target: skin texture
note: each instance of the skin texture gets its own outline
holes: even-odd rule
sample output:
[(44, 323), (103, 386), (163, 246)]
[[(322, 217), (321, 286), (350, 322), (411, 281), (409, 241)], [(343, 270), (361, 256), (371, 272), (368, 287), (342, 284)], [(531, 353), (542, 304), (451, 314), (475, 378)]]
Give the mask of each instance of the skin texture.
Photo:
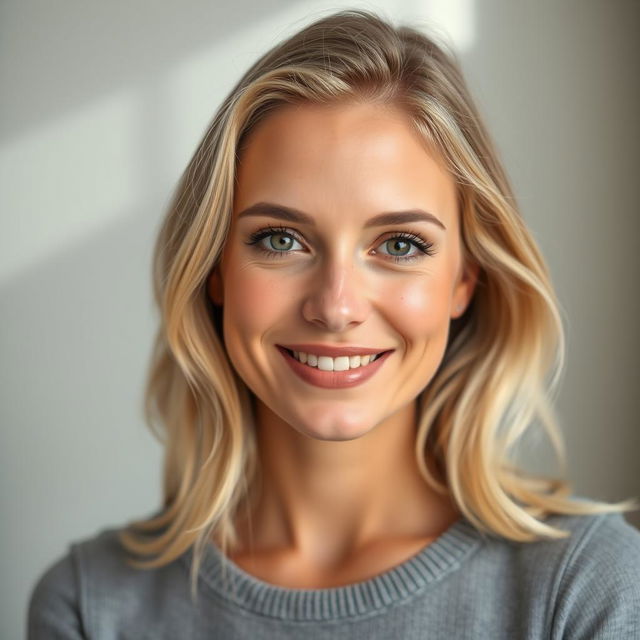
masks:
[[(444, 354), (451, 319), (462, 314), (470, 300), (477, 280), (477, 266), (463, 263), (455, 183), (438, 156), (430, 152), (411, 128), (407, 116), (395, 107), (364, 103), (348, 103), (330, 106), (310, 105), (280, 107), (254, 129), (240, 153), (231, 229), (220, 264), (209, 280), (209, 296), (223, 308), (225, 346), (236, 371), (256, 396), (256, 425), (263, 479), (261, 495), (250, 511), (253, 535), (249, 535), (248, 520), (239, 523), (242, 542), (231, 557), (249, 572), (269, 582), (295, 588), (321, 588), (363, 580), (402, 562), (443, 532), (458, 516), (451, 503), (428, 488), (415, 463), (415, 399), (434, 376)], [(323, 389), (297, 378), (274, 345), (298, 342), (361, 346), (395, 350), (372, 379), (349, 389)], [(284, 221), (268, 216), (237, 218), (247, 207), (264, 201), (301, 210), (315, 219), (315, 226)], [(436, 216), (445, 228), (423, 221), (365, 228), (366, 221), (379, 213), (420, 208)], [(418, 234), (432, 245), (428, 256), (411, 243), (398, 245), (397, 232)], [(251, 234), (270, 226), (287, 228), (250, 246)], [(393, 256), (417, 255), (414, 261), (396, 263)], [(259, 247), (281, 252), (270, 258)]]

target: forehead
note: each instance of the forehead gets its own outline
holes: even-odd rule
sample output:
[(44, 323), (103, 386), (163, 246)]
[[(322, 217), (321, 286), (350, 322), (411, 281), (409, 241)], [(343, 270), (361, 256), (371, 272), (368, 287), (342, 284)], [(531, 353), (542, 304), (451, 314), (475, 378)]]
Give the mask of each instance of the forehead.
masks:
[(248, 137), (239, 153), (234, 209), (238, 211), (259, 201), (270, 201), (308, 211), (312, 214), (353, 211), (367, 213), (404, 208), (428, 207), (438, 209), (444, 217), (455, 215), (456, 191), (454, 180), (446, 169), (441, 157), (431, 151), (412, 127), (408, 115), (396, 107), (369, 103), (351, 103), (334, 105), (288, 105), (277, 109), (258, 124)]

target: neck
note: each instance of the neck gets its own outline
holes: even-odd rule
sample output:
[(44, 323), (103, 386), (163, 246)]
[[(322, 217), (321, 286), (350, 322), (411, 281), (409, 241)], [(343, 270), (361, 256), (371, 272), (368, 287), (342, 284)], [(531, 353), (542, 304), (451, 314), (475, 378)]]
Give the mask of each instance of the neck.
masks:
[(362, 437), (347, 441), (326, 441), (304, 437), (258, 401), (256, 405), (256, 425), (261, 474), (261, 485), (248, 515), (239, 526), (243, 553), (275, 551), (294, 553), (326, 563), (389, 540), (426, 542), (442, 533), (458, 516), (448, 497), (443, 497), (430, 488), (420, 473), (415, 456), (416, 406), (412, 402)]

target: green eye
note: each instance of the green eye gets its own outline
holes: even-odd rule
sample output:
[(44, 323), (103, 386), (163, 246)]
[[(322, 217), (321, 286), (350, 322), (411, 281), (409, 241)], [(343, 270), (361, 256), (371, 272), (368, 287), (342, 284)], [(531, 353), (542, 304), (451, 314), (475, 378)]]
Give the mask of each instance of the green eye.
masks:
[(406, 241), (399, 238), (394, 238), (386, 241), (387, 248), (389, 252), (389, 255), (401, 257), (408, 255), (411, 249), (412, 244)]
[[(252, 245), (269, 258), (284, 258), (288, 253), (294, 254), (304, 249), (301, 237), (294, 230), (283, 227), (268, 227), (252, 233), (247, 244)], [(435, 254), (433, 243), (426, 240), (416, 233), (399, 232), (385, 240), (378, 246), (384, 249), (374, 252), (398, 263), (409, 263)]]
[(393, 261), (400, 264), (413, 262), (427, 256), (433, 256), (435, 253), (433, 242), (427, 241), (421, 236), (417, 234), (409, 232), (399, 232), (385, 240), (378, 246), (382, 249), (378, 252), (384, 256)]
[(252, 234), (247, 244), (254, 246), (266, 256), (276, 258), (283, 257), (288, 253), (295, 253), (296, 250), (304, 249), (304, 248), (292, 230), (281, 228), (270, 227), (260, 230)]
[(290, 235), (282, 233), (277, 233), (269, 235), (269, 247), (277, 251), (286, 251), (292, 248), (294, 240)]

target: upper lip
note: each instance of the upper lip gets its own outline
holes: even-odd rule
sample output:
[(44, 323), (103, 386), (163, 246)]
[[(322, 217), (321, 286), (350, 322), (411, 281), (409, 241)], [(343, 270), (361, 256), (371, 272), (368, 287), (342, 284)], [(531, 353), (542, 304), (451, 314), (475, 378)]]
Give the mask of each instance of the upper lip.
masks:
[(337, 356), (350, 356), (382, 353), (391, 349), (380, 349), (356, 346), (335, 346), (324, 344), (319, 344), (300, 343), (296, 344), (278, 345), (293, 351), (300, 351), (316, 355), (336, 357)]

